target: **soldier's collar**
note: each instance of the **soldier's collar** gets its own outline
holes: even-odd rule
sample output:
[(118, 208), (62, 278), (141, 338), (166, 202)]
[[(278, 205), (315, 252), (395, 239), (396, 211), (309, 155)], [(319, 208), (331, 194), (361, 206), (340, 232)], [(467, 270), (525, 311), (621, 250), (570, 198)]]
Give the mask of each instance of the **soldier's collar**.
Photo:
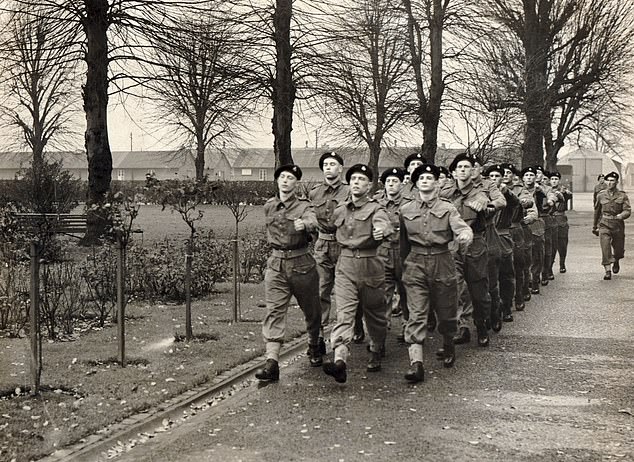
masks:
[(353, 200), (352, 195), (351, 195), (348, 201), (348, 208), (359, 208), (366, 204), (370, 201), (370, 198), (366, 195), (359, 199), (358, 199), (356, 203)]
[(292, 203), (297, 200), (297, 198), (296, 194), (291, 194), (293, 195), (289, 196), (284, 202), (280, 197), (278, 192), (276, 195), (276, 208), (279, 209), (282, 205), (287, 208)]

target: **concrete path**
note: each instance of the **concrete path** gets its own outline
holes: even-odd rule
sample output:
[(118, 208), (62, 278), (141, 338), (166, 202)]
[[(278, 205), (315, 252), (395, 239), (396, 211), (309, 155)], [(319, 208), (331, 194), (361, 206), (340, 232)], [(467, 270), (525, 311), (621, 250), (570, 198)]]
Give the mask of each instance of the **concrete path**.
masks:
[(493, 336), (490, 348), (480, 349), (474, 344), (459, 347), (457, 363), (453, 369), (442, 369), (433, 357), (439, 341), (437, 333), (425, 346), (426, 382), (412, 386), (402, 379), (408, 365), (406, 347), (395, 344), (393, 332), (382, 372), (372, 374), (365, 373), (366, 345), (355, 345), (348, 383), (340, 385), (301, 358), (282, 370), (280, 382), (259, 389), (255, 384), (222, 404), (122, 455), (118, 460), (135, 461), (364, 461), (573, 461), (634, 460), (634, 301), (632, 260), (624, 259), (622, 272), (611, 281), (603, 281), (598, 240), (590, 233), (591, 211), (571, 212), (571, 240), (567, 274), (559, 275), (515, 317), (515, 322), (505, 324), (501, 333)]

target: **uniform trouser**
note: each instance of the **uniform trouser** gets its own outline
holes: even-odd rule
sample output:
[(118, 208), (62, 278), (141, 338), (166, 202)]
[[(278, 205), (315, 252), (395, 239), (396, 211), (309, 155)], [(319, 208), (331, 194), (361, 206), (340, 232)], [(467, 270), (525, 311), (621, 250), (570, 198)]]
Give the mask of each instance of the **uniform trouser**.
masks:
[(363, 310), (363, 316), (370, 340), (370, 350), (377, 353), (384, 344), (386, 335), (387, 323), (384, 286), (385, 272), (383, 259), (379, 256), (363, 257), (359, 258), (346, 256), (341, 256), (337, 262), (334, 287), (336, 310), (336, 322), (331, 334), (331, 342), (334, 350), (345, 345), (346, 349), (352, 340), (357, 309)]
[(531, 283), (533, 288), (538, 288), (541, 280), (541, 274), (544, 264), (544, 256), (545, 240), (544, 235), (533, 235), (532, 240), (532, 253), (531, 276)]
[(321, 327), (325, 326), (329, 323), (331, 311), (331, 298), (334, 285), (335, 271), (335, 267), (339, 257), (341, 248), (337, 241), (318, 238), (315, 244), (314, 251), (314, 256), (317, 263), (317, 269), (319, 276), (319, 296), (321, 307)]
[(409, 318), (405, 326), (405, 341), (410, 344), (422, 344), (427, 334), (427, 323), (430, 310), (434, 310), (438, 320), (438, 331), (444, 338), (445, 343), (450, 343), (457, 331), (458, 301), (456, 270), (454, 259), (449, 251), (431, 255), (424, 255), (411, 251), (405, 261), (405, 267), (403, 277), (403, 281), (407, 294), (407, 301), (409, 309)]
[(501, 304), (500, 310), (502, 314), (511, 314), (515, 289), (515, 273), (513, 257), (513, 241), (510, 232), (508, 234), (504, 233), (500, 233), (500, 238), (503, 242), (503, 249), (500, 256), (499, 275), (499, 289)]
[(550, 275), (552, 271), (553, 251), (553, 243), (554, 226), (552, 217), (544, 217), (545, 224), (544, 241), (544, 253), (542, 267), (541, 271), (542, 273), (542, 279), (546, 279)]
[(533, 255), (533, 236), (532, 232), (528, 226), (522, 226), (522, 230), (524, 235), (524, 267), (523, 265), (524, 279), (523, 294), (526, 295), (530, 294), (530, 287), (532, 279)]
[[(478, 330), (488, 330), (490, 325), (491, 307), (491, 299), (488, 288), (488, 260), (486, 242), (483, 235), (475, 235), (472, 243), (464, 254), (459, 251), (456, 255), (456, 268), (458, 273), (464, 280), (466, 284), (473, 308), (473, 320)], [(471, 313), (465, 310), (469, 305), (459, 303), (459, 327), (466, 327)]]
[(488, 286), (491, 302), (491, 321), (494, 323), (501, 318), (500, 303), (499, 273), (500, 267), (500, 256), (501, 254), (499, 249), (495, 249), (494, 251), (489, 251), (487, 256)]
[(309, 253), (291, 258), (269, 257), (265, 274), (265, 296), (267, 308), (267, 314), (263, 322), (262, 332), (265, 342), (283, 343), (285, 334), (287, 309), (292, 295), (295, 297), (304, 315), (310, 344), (317, 344), (319, 336), (321, 311), (318, 294), (319, 280), (314, 259)]
[(555, 223), (552, 229), (552, 238), (551, 255), (550, 253), (551, 258), (547, 268), (549, 272), (549, 276), (553, 274), (552, 268), (557, 254), (559, 238), (560, 227)]
[(565, 268), (565, 262), (567, 254), (568, 241), (569, 237), (569, 227), (568, 220), (566, 215), (557, 216), (557, 225), (558, 229), (557, 238), (557, 251), (559, 255), (559, 264), (560, 268)]
[(525, 247), (523, 231), (518, 227), (510, 229), (511, 238), (513, 241), (513, 250), (512, 255), (515, 280), (514, 291), (515, 304), (520, 304), (523, 302), (524, 288), (524, 275), (525, 255)]
[(624, 256), (625, 229), (623, 220), (611, 219), (607, 219), (603, 218), (600, 222), (598, 227), (602, 254), (602, 265), (610, 265), (616, 260), (621, 260)]

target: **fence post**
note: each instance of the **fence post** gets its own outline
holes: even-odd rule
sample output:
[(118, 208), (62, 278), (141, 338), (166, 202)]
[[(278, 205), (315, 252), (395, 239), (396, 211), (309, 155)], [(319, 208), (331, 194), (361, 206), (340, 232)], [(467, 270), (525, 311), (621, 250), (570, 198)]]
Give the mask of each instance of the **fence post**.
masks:
[(238, 244), (238, 239), (236, 238), (232, 240), (233, 248), (233, 292), (234, 296), (233, 319), (234, 322), (238, 322), (240, 318), (239, 313), (239, 294), (238, 290), (239, 284), (239, 267)]
[(124, 289), (125, 257), (125, 249), (123, 244), (121, 235), (117, 233), (117, 243), (116, 247), (117, 251), (117, 272), (116, 276), (117, 292), (117, 304), (118, 326), (118, 354), (121, 367), (126, 367), (125, 348), (125, 303), (124, 299), (125, 293)]
[(30, 246), (30, 304), (30, 332), (31, 354), (31, 366), (32, 386), (31, 395), (39, 394), (40, 389), (41, 367), (41, 348), (39, 326), (39, 242), (36, 240), (32, 240)]
[(185, 277), (184, 281), (185, 289), (186, 315), (185, 326), (186, 334), (186, 341), (190, 341), (193, 337), (191, 310), (191, 278), (193, 250), (192, 239), (190, 238), (187, 242), (187, 247), (185, 259)]

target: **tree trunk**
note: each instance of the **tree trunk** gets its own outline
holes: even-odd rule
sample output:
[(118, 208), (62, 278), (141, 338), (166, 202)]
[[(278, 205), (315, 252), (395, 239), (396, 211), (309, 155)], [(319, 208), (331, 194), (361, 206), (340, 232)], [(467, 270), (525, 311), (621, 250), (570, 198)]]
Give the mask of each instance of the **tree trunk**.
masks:
[(544, 139), (545, 148), (546, 152), (546, 170), (551, 171), (555, 171), (557, 168), (557, 157), (559, 152), (564, 145), (564, 142), (557, 137), (557, 139), (553, 139), (551, 125), (552, 127), (552, 123), (549, 123), (550, 126), (545, 130)]
[(370, 156), (369, 158), (368, 165), (374, 174), (373, 182), (373, 186), (372, 190), (374, 191), (378, 188), (378, 183), (381, 172), (379, 170), (378, 164), (380, 156), (381, 150), (381, 139), (375, 139), (374, 141), (369, 143)]
[(197, 143), (195, 163), (195, 168), (196, 180), (202, 181), (204, 177), (205, 161), (205, 146), (203, 141), (200, 138)]
[[(87, 205), (100, 204), (110, 188), (112, 169), (112, 157), (108, 139), (107, 120), (108, 94), (108, 47), (107, 30), (109, 25), (108, 18), (109, 5), (107, 0), (85, 0), (86, 16), (83, 25), (87, 40), (86, 59), (87, 68), (86, 81), (83, 91), (84, 110), (86, 115), (85, 145), (88, 163), (88, 192)], [(89, 213), (87, 221), (88, 228), (83, 240), (84, 244), (94, 242), (104, 229), (105, 223), (94, 214)]]
[(550, 118), (550, 106), (548, 98), (547, 67), (550, 6), (547, 2), (541, 2), (537, 5), (535, 0), (523, 0), (525, 20), (523, 41), (525, 53), (526, 92), (525, 105), (526, 125), (523, 149), (522, 166), (537, 165), (544, 165), (544, 135), (546, 130), (551, 130), (548, 125)]
[(276, 0), (276, 5), (274, 15), (275, 44), (276, 48), (276, 76), (273, 82), (272, 96), (273, 106), (272, 132), (274, 136), (275, 167), (293, 162), (291, 151), (291, 137), (294, 101), (295, 101), (296, 89), (293, 79), (291, 64), (292, 50), (290, 39), (290, 28), (292, 13), (292, 0)]

